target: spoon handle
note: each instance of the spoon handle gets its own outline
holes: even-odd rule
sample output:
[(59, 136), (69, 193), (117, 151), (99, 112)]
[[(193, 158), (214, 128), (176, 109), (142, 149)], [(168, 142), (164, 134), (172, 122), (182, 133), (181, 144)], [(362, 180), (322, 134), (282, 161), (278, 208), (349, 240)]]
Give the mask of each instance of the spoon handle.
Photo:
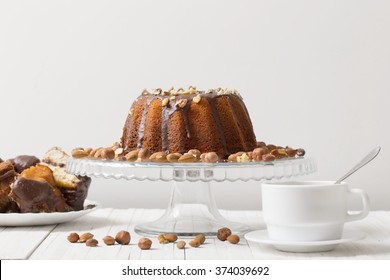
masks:
[(379, 153), (381, 149), (379, 146), (375, 148), (369, 153), (357, 164), (349, 171), (343, 176), (334, 183), (337, 184), (338, 184), (345, 180), (348, 177), (364, 166), (375, 158)]

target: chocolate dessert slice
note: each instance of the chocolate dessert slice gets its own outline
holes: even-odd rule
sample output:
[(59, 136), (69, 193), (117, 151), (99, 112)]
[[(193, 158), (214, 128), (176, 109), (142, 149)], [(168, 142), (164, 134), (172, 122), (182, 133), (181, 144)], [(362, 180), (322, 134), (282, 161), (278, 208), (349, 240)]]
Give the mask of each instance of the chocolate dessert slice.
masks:
[(10, 196), (18, 205), (22, 213), (30, 213), (53, 212), (64, 212), (68, 210), (68, 206), (66, 205), (65, 200), (62, 195), (60, 191), (56, 188), (51, 186), (47, 181), (41, 180), (35, 180), (29, 179), (22, 177), (20, 177), (12, 184)]
[(52, 147), (45, 155), (42, 161), (48, 165), (53, 172), (54, 179), (56, 185), (62, 193), (68, 205), (72, 207), (76, 211), (82, 210), (84, 207), (84, 202), (87, 196), (89, 187), (91, 183), (91, 178), (86, 176), (76, 176), (72, 174), (67, 173), (64, 167), (65, 167), (69, 155), (62, 150), (61, 148), (57, 147)]
[(9, 162), (0, 162), (0, 213), (13, 212), (18, 212), (18, 208), (15, 204), (13, 200), (9, 197), (9, 194), (11, 190), (11, 185), (15, 180), (15, 178), (17, 174), (15, 171), (14, 166)]
[(40, 163), (40, 161), (37, 157), (33, 156), (25, 155), (21, 155), (7, 161), (11, 162), (15, 169), (17, 173), (22, 173), (24, 170), (36, 165), (36, 164)]

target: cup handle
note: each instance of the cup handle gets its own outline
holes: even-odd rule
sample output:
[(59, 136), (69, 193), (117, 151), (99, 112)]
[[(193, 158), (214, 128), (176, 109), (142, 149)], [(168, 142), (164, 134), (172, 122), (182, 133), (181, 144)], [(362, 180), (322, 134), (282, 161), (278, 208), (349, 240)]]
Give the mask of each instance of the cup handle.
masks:
[(359, 195), (362, 200), (363, 209), (358, 213), (354, 214), (349, 214), (347, 211), (347, 218), (346, 220), (347, 222), (359, 220), (364, 218), (368, 215), (369, 211), (369, 198), (366, 192), (360, 189), (349, 189), (348, 191), (353, 194), (355, 194)]

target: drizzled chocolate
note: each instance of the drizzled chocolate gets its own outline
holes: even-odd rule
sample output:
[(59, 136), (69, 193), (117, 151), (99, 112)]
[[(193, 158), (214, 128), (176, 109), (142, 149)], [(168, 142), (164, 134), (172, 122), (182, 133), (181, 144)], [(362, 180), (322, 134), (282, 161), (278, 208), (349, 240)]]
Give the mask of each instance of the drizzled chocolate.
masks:
[(45, 181), (32, 180), (20, 177), (13, 183), (11, 192), (10, 196), (18, 205), (22, 213), (59, 212), (63, 212), (67, 210), (67, 205), (65, 204), (65, 200), (58, 189), (52, 187)]
[(9, 160), (14, 166), (17, 173), (21, 173), (22, 172), (26, 169), (36, 165), (36, 164), (40, 163), (40, 161), (37, 157), (33, 156), (25, 155), (21, 155)]

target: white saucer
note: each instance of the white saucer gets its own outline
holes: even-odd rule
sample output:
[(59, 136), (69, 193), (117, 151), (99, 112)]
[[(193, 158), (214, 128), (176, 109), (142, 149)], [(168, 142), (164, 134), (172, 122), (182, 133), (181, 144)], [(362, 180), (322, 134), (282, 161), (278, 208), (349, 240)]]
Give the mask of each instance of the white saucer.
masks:
[(271, 240), (268, 236), (267, 230), (259, 230), (250, 232), (245, 235), (245, 238), (250, 241), (262, 244), (269, 244), (278, 250), (288, 252), (294, 252), (303, 253), (328, 251), (332, 250), (339, 244), (363, 239), (366, 235), (364, 233), (354, 230), (343, 229), (344, 231), (341, 239), (336, 240), (316, 241), (303, 242)]

